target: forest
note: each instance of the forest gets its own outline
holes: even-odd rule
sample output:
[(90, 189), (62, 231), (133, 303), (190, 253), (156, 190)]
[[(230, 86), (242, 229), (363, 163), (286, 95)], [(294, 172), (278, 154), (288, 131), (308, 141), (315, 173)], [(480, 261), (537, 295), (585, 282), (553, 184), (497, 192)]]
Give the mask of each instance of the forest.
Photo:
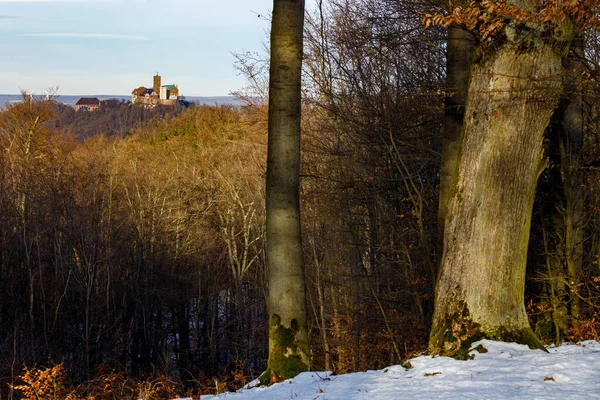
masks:
[[(28, 95), (0, 112), (0, 399), (38, 398), (154, 399), (232, 391), (267, 372), (266, 382), (279, 382), (290, 371), (327, 370), (337, 373), (383, 368), (424, 352), (465, 358), (465, 347), (478, 338), (514, 341), (538, 348), (554, 343), (600, 338), (600, 174), (598, 1), (557, 1), (319, 0), (314, 9), (304, 9), (304, 1), (274, 0), (270, 54), (238, 53), (236, 66), (249, 83), (238, 91), (246, 106), (193, 106), (169, 111), (116, 102), (99, 113), (78, 114), (53, 101)], [(276, 129), (291, 129), (290, 115), (297, 127), (299, 166), (273, 167)], [(269, 214), (278, 201), (298, 204), (294, 234), (273, 234)], [(295, 67), (298, 105), (283, 93), (282, 84)], [(277, 262), (297, 264), (302, 274), (275, 276)], [(300, 50), (288, 55), (277, 46), (294, 33)], [(297, 179), (297, 200), (285, 200), (277, 185), (292, 187)], [(286, 317), (280, 298), (295, 304), (297, 316)], [(272, 64), (287, 57), (294, 66)]]

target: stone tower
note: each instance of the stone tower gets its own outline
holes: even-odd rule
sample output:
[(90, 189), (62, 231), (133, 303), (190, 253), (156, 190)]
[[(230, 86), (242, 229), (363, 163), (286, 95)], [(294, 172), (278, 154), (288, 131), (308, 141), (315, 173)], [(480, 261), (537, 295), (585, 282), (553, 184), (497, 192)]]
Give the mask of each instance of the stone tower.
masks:
[(158, 71), (155, 77), (154, 75), (153, 87), (153, 91), (158, 94), (160, 94), (161, 82), (161, 76), (158, 75)]

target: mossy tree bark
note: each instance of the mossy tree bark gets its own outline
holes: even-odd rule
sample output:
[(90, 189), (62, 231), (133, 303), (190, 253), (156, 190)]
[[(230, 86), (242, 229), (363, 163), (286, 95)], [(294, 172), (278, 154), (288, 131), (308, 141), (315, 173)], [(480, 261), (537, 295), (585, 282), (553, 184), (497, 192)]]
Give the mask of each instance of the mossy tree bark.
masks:
[(474, 340), (486, 338), (524, 343), (532, 347), (543, 348), (530, 327), (524, 305), (525, 270), (532, 209), (538, 176), (545, 166), (542, 143), (544, 132), (558, 103), (561, 91), (561, 56), (555, 45), (538, 31), (508, 25), (502, 37), (497, 38), (493, 46), (477, 45), (473, 62), (456, 176), (452, 188), (448, 213), (445, 223), (443, 260), (436, 290), (436, 301), (429, 349), (434, 353), (459, 354)]
[(267, 371), (261, 378), (264, 383), (273, 377), (287, 379), (309, 368), (309, 354), (304, 275), (299, 203), (301, 95), (301, 72), (303, 45), (304, 0), (274, 0), (271, 33), (271, 52), (269, 94), (269, 113), (266, 204), (267, 259), (269, 271), (269, 355)]
[(460, 27), (452, 25), (448, 31), (446, 65), (446, 90), (444, 124), (442, 143), (442, 156), (440, 174), (440, 187), (438, 221), (438, 251), (440, 255), (443, 249), (443, 242), (444, 226), (448, 208), (450, 190), (452, 185), (458, 159), (460, 143), (460, 135), (463, 124), (470, 74), (471, 65), (475, 43), (475, 39), (471, 33)]

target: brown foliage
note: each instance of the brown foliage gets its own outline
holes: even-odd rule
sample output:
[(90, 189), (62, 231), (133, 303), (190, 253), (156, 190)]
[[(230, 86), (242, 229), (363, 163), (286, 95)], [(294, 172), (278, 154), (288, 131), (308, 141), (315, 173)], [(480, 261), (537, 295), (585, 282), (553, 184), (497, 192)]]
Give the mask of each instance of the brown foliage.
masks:
[[(480, 40), (493, 39), (509, 24), (516, 26), (557, 30), (566, 20), (572, 23), (582, 30), (589, 28), (598, 28), (600, 24), (598, 17), (598, 2), (593, 0), (573, 0), (569, 1), (555, 0), (538, 0), (536, 7), (532, 9), (510, 4), (509, 0), (470, 0), (468, 7), (457, 7), (449, 11), (448, 16), (440, 13), (425, 13), (421, 22), (427, 27), (435, 25), (447, 27), (451, 25), (460, 26), (476, 35)], [(558, 31), (559, 36), (567, 33)]]
[(26, 366), (24, 373), (18, 378), (22, 384), (10, 385), (11, 388), (21, 393), (24, 398), (28, 400), (43, 400), (76, 399), (72, 395), (73, 389), (68, 386), (66, 373), (63, 363), (50, 367), (40, 369), (34, 368), (29, 370)]
[(161, 375), (153, 379), (141, 380), (125, 376), (123, 372), (106, 371), (102, 368), (98, 375), (92, 380), (76, 387), (68, 385), (67, 375), (63, 363), (51, 367), (40, 369), (31, 369), (25, 368), (25, 372), (17, 378), (22, 383), (11, 387), (26, 399), (31, 400), (123, 400), (127, 399), (136, 400), (165, 400), (172, 399), (183, 393), (183, 384)]
[(596, 312), (596, 313), (586, 318), (581, 321), (579, 327), (575, 328), (571, 328), (566, 332), (566, 336), (568, 340), (575, 342), (579, 342), (585, 340), (591, 340), (600, 341), (600, 312)]
[(145, 96), (145, 95), (147, 91), (145, 87), (142, 86), (137, 88), (132, 91), (132, 94), (138, 96)]
[(244, 373), (243, 360), (238, 358), (232, 363), (223, 369), (223, 371), (221, 375), (210, 378), (202, 372), (195, 381), (198, 388), (187, 392), (188, 396), (216, 395), (227, 392), (234, 392), (244, 387), (248, 382), (247, 378)]

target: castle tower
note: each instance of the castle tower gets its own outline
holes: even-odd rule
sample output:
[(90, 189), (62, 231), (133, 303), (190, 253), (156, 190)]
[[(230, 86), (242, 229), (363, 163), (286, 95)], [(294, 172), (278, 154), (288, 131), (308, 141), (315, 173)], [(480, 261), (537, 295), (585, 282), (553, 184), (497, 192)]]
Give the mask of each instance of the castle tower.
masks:
[(160, 94), (161, 82), (161, 76), (159, 76), (158, 71), (155, 77), (154, 75), (153, 85), (153, 89), (155, 93)]

